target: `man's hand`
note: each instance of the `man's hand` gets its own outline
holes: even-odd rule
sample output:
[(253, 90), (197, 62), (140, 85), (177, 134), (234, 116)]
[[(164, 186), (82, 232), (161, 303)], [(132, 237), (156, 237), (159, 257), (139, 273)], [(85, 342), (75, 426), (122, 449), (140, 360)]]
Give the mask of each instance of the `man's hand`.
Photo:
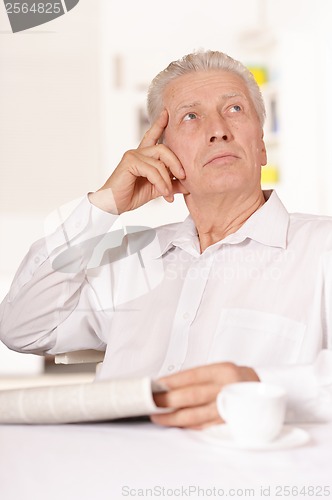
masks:
[(121, 161), (105, 184), (96, 192), (89, 195), (91, 203), (106, 211), (118, 214), (135, 209), (153, 199), (162, 196), (169, 202), (173, 202), (175, 193), (188, 193), (179, 181), (185, 178), (185, 172), (180, 162), (174, 153), (163, 144), (158, 144), (168, 122), (168, 114), (165, 109), (156, 121), (145, 134), (137, 150), (130, 150), (125, 153)]
[(174, 410), (169, 413), (154, 415), (150, 417), (154, 423), (166, 426), (170, 426), (183, 427), (195, 429), (201, 429), (208, 426), (222, 423), (223, 421), (217, 411), (216, 400), (218, 394), (224, 385), (235, 382), (246, 381), (259, 381), (259, 378), (253, 369), (246, 367), (241, 367), (231, 363), (226, 362), (207, 365), (187, 370), (160, 379), (157, 381), (166, 386), (169, 390), (168, 392), (154, 394), (154, 398), (155, 402), (158, 407), (169, 408)]

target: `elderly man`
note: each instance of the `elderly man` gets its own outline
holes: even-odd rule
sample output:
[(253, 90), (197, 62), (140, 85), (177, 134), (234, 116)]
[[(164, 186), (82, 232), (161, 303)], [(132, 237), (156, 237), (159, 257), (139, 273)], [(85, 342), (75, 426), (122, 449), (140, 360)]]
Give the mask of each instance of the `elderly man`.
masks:
[[(220, 52), (207, 51), (190, 54), (172, 63), (153, 80), (148, 94), (148, 109), (152, 124), (137, 149), (126, 152), (111, 176), (100, 189), (84, 198), (76, 210), (53, 235), (35, 244), (22, 264), (1, 309), (1, 333), (3, 341), (11, 348), (25, 352), (54, 354), (72, 350), (93, 348), (107, 351), (99, 378), (148, 375), (161, 380), (169, 391), (155, 396), (158, 405), (173, 411), (151, 417), (153, 421), (162, 425), (189, 427), (204, 427), (221, 421), (216, 408), (216, 396), (225, 384), (237, 381), (269, 381), (285, 386), (289, 398), (288, 419), (325, 420), (332, 416), (332, 218), (289, 214), (274, 192), (263, 192), (260, 185), (261, 167), (267, 162), (263, 137), (264, 107), (259, 89), (249, 71), (239, 62)], [(91, 256), (119, 214), (136, 208), (160, 196), (172, 203), (176, 192), (183, 195), (190, 214), (184, 222), (157, 228), (153, 234), (142, 230), (126, 235), (120, 249), (104, 247), (100, 266), (91, 266)]]

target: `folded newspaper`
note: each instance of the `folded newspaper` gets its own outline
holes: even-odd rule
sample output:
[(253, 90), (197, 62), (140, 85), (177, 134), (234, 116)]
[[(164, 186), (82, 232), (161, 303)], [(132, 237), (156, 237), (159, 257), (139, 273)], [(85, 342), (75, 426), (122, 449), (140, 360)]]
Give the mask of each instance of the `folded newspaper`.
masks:
[(47, 386), (4, 390), (0, 390), (0, 424), (54, 424), (112, 420), (122, 418), (148, 415), (163, 411), (155, 405), (153, 398), (153, 392), (160, 392), (164, 390), (149, 378), (140, 379), (112, 380), (67, 385)]

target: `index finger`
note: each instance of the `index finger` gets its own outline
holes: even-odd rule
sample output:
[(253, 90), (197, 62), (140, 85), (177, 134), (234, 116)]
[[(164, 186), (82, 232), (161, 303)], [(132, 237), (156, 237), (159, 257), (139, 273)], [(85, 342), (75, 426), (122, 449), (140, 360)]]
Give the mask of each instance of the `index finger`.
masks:
[(239, 381), (238, 367), (232, 363), (224, 362), (200, 366), (182, 371), (168, 376), (162, 377), (157, 382), (164, 384), (169, 390), (178, 389), (194, 385), (214, 383), (223, 385), (230, 382)]
[(210, 365), (208, 366), (201, 366), (186, 370), (170, 375), (158, 379), (158, 382), (163, 384), (170, 390), (182, 388), (188, 386), (200, 384), (210, 382), (211, 378), (211, 371), (214, 375), (217, 369), (216, 365)]
[(168, 113), (166, 109), (164, 109), (157, 119), (147, 131), (144, 135), (138, 147), (145, 147), (152, 146), (156, 145), (163, 134), (168, 122)]

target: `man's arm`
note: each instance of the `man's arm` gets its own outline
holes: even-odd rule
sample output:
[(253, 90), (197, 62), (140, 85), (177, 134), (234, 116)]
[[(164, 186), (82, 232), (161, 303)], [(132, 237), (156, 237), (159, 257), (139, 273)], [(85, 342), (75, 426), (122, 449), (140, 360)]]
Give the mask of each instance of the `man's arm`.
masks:
[(313, 364), (293, 365), (257, 368), (240, 367), (232, 363), (219, 363), (198, 367), (158, 379), (170, 391), (154, 395), (157, 406), (173, 409), (173, 412), (157, 415), (153, 415), (150, 420), (160, 425), (199, 429), (223, 422), (217, 410), (216, 401), (217, 395), (226, 384), (243, 381), (259, 381), (279, 385), (285, 388), (287, 395), (287, 405), (286, 422), (324, 422), (332, 420), (332, 350), (322, 350)]
[[(86, 242), (102, 239), (117, 217), (102, 211), (90, 204), (86, 196), (71, 215), (59, 227), (54, 233), (34, 243), (18, 269), (8, 294), (0, 305), (0, 338), (10, 349), (31, 353), (49, 353), (59, 341), (59, 330), (72, 319), (74, 310), (78, 326), (69, 333), (65, 346), (58, 345), (57, 352), (61, 352), (86, 348), (97, 349), (101, 347), (101, 340), (89, 330), (80, 327), (80, 322), (85, 311), (89, 308), (86, 278), (86, 266), (93, 252), (92, 244), (87, 246)], [(68, 261), (66, 271), (57, 265), (57, 260), (72, 249), (79, 249), (71, 261)], [(82, 313), (78, 314), (79, 309)]]
[[(137, 149), (126, 153), (113, 173), (100, 190), (89, 195), (90, 203), (85, 199), (79, 208), (58, 229), (55, 233), (35, 243), (22, 263), (15, 277), (10, 291), (0, 307), (0, 338), (10, 348), (19, 351), (37, 353), (53, 353), (84, 349), (100, 349), (105, 346), (97, 334), (99, 323), (95, 309), (94, 293), (86, 279), (86, 267), (93, 251), (93, 245), (86, 245), (88, 240), (102, 238), (116, 218), (115, 214), (134, 209), (163, 194), (168, 201), (172, 201), (175, 193), (185, 191), (179, 180), (185, 177), (181, 164), (175, 155), (165, 145), (157, 144), (169, 119), (165, 111), (148, 131)], [(67, 268), (65, 272), (55, 265), (57, 257), (64, 257)], [(65, 251), (75, 249), (72, 253)]]
[(150, 418), (153, 422), (162, 425), (200, 429), (210, 425), (218, 424), (223, 422), (217, 410), (216, 399), (218, 394), (224, 386), (230, 383), (244, 381), (259, 381), (259, 378), (253, 369), (246, 367), (237, 366), (236, 364), (224, 362), (207, 365), (187, 370), (162, 378), (157, 381), (170, 390), (166, 392), (154, 395), (155, 402), (159, 407), (170, 408), (174, 410), (172, 412), (158, 415), (154, 415)]
[(256, 369), (262, 381), (282, 386), (286, 389), (287, 395), (287, 405), (286, 422), (324, 422), (332, 420), (332, 351), (329, 349), (322, 349), (312, 364), (296, 364), (284, 366), (279, 366), (257, 367)]

